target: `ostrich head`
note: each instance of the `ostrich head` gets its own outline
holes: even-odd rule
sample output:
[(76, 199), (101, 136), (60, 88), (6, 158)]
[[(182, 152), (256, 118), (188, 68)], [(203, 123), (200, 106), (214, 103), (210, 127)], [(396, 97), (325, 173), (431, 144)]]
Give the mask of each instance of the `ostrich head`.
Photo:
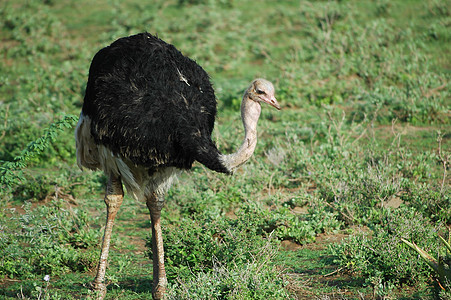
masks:
[(263, 102), (268, 104), (274, 107), (279, 110), (281, 109), (276, 99), (274, 94), (275, 92), (273, 84), (266, 79), (258, 78), (253, 81), (247, 90), (245, 94), (252, 100), (258, 102)]

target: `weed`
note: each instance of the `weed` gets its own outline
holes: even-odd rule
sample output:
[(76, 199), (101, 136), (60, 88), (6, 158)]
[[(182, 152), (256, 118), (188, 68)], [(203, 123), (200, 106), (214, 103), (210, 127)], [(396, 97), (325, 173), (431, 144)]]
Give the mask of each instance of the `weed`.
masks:
[(3, 254), (0, 264), (0, 274), (13, 278), (34, 278), (46, 275), (61, 275), (71, 271), (87, 271), (94, 266), (97, 255), (93, 250), (99, 239), (98, 233), (89, 228), (87, 224), (88, 218), (87, 214), (70, 208), (64, 208), (65, 202), (58, 201), (46, 206), (39, 206), (33, 209), (29, 201), (23, 206), (24, 212), (20, 213), (16, 210), (5, 212), (5, 216), (10, 215), (10, 217), (1, 219), (0, 231), (2, 242), (0, 248)]
[(34, 141), (29, 143), (19, 156), (15, 157), (12, 162), (4, 162), (3, 160), (0, 169), (0, 183), (3, 190), (11, 190), (14, 185), (16, 185), (19, 179), (19, 175), (15, 174), (15, 171), (25, 168), (27, 162), (37, 155), (43, 152), (56, 138), (57, 134), (65, 128), (71, 128), (74, 124), (76, 120), (76, 116), (70, 115), (61, 120), (51, 124), (41, 137)]
[(335, 262), (346, 271), (365, 278), (367, 283), (383, 294), (389, 294), (391, 289), (402, 284), (414, 285), (420, 282), (427, 281), (431, 273), (427, 263), (417, 259), (411, 252), (406, 252), (400, 239), (402, 238), (414, 241), (426, 249), (437, 249), (438, 243), (435, 233), (440, 230), (440, 226), (436, 227), (431, 224), (427, 220), (412, 209), (402, 209), (389, 214), (382, 224), (373, 228), (372, 236), (362, 235), (352, 236), (338, 245), (331, 245), (332, 254), (336, 257)]
[(446, 292), (451, 292), (451, 248), (450, 244), (446, 240), (439, 236), (445, 247), (446, 247), (444, 256), (440, 256), (436, 259), (415, 244), (408, 241), (404, 239), (401, 239), (406, 245), (410, 247), (418, 253), (421, 257), (431, 268), (435, 273), (438, 278), (439, 284), (441, 289)]

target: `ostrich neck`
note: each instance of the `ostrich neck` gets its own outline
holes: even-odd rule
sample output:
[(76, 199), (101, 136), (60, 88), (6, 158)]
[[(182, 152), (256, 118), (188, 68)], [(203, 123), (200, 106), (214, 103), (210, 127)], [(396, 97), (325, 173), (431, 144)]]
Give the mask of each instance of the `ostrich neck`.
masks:
[(257, 131), (256, 129), (258, 120), (260, 116), (261, 111), (261, 107), (259, 103), (254, 101), (250, 99), (247, 93), (246, 93), (243, 98), (241, 106), (241, 115), (244, 128), (245, 132), (245, 136), (243, 141), (237, 152), (223, 156), (222, 159), (227, 168), (233, 172), (237, 168), (246, 162), (252, 155), (255, 149), (257, 142)]

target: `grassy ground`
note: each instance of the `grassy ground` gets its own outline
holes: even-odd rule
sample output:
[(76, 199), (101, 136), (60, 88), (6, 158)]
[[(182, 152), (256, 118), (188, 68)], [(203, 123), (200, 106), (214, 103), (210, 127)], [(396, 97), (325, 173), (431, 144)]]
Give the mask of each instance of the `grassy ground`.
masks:
[[(163, 224), (170, 299), (399, 299), (450, 298), (449, 286), (442, 282), (443, 291), (437, 283), (437, 275), (399, 239), (410, 240), (441, 259), (448, 270), (451, 262), (437, 236), (448, 238), (451, 215), (449, 168), (450, 153), (451, 3), (445, 0), (410, 1), (241, 1), (225, 0), (133, 1), (3, 1), (0, 6), (0, 223), (0, 297), (7, 299), (78, 299), (93, 296), (87, 287), (94, 276), (106, 212), (102, 199), (106, 178), (99, 172), (83, 172), (76, 169), (73, 130), (81, 105), (90, 62), (96, 51), (120, 37), (144, 31), (157, 34), (197, 61), (210, 73), (218, 99), (219, 115), (213, 135), (222, 152), (233, 152), (241, 141), (242, 130), (238, 110), (243, 90), (253, 78), (264, 77), (274, 82), (281, 112), (264, 107), (259, 126), (259, 142), (254, 157), (232, 177), (214, 173), (197, 163), (191, 172), (182, 174), (169, 193), (163, 215)], [(108, 272), (108, 299), (147, 299), (151, 297), (151, 262), (149, 258), (149, 219), (146, 206), (126, 196), (115, 225)]]

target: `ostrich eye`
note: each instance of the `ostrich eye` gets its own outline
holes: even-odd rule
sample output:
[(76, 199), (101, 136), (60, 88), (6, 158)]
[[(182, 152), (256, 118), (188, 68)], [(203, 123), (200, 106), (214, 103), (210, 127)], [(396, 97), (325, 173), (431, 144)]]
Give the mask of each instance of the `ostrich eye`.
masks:
[(256, 90), (257, 94), (264, 94), (266, 93), (262, 90), (258, 89)]

